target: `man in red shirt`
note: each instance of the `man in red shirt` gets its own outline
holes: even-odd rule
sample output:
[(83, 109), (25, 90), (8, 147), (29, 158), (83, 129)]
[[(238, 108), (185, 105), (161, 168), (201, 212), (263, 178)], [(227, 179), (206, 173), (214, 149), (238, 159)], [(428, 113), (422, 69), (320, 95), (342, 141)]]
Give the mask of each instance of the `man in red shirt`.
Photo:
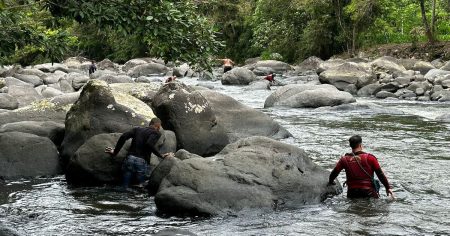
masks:
[(386, 190), (386, 194), (394, 197), (392, 189), (375, 156), (369, 153), (363, 152), (362, 139), (360, 136), (356, 135), (349, 139), (350, 146), (352, 149), (352, 153), (348, 153), (341, 157), (336, 166), (331, 173), (329, 177), (329, 185), (335, 185), (334, 180), (344, 168), (345, 170), (347, 179), (346, 184), (348, 185), (347, 198), (364, 198), (368, 197), (379, 198), (379, 195), (373, 184), (374, 172), (377, 174), (378, 178), (384, 186)]

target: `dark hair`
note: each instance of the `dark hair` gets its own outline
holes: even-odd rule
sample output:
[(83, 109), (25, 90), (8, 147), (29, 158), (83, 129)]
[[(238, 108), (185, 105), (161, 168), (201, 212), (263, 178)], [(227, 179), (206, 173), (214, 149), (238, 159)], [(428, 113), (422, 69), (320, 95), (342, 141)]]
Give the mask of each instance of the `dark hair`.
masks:
[(158, 118), (152, 118), (149, 124), (149, 125), (153, 125), (159, 123), (161, 123), (161, 120)]
[(351, 148), (354, 149), (358, 147), (362, 142), (362, 138), (358, 135), (353, 135), (355, 136), (350, 137), (349, 142)]

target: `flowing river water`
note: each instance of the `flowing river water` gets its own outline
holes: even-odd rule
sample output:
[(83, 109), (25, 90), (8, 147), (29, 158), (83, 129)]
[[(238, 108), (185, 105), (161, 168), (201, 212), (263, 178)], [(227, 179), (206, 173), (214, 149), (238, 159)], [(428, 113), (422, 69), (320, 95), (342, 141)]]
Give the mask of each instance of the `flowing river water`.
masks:
[[(361, 134), (366, 150), (377, 157), (394, 189), (396, 200), (387, 199), (382, 186), (382, 198), (377, 200), (347, 200), (344, 193), (316, 205), (307, 205), (299, 208), (272, 212), (248, 211), (236, 215), (207, 218), (168, 218), (157, 214), (153, 198), (141, 193), (124, 193), (110, 187), (84, 188), (69, 188), (63, 176), (56, 178), (0, 183), (0, 224), (13, 229), (22, 235), (150, 235), (165, 229), (181, 229), (200, 235), (450, 235), (450, 124), (435, 122), (435, 117), (444, 113), (450, 113), (450, 103), (358, 99), (358, 102), (369, 102), (377, 104), (391, 113), (382, 114), (365, 109), (345, 111), (329, 109), (317, 109), (263, 108), (264, 101), (271, 91), (246, 91), (245, 87), (223, 86), (218, 82), (207, 82), (221, 92), (229, 95), (243, 103), (267, 113), (290, 131), (295, 137), (283, 141), (304, 149), (317, 164), (331, 170), (341, 155), (348, 150), (348, 138), (354, 134)], [(198, 82), (193, 79), (183, 79), (186, 83), (194, 85)], [(343, 171), (338, 178), (341, 183), (346, 179)]]

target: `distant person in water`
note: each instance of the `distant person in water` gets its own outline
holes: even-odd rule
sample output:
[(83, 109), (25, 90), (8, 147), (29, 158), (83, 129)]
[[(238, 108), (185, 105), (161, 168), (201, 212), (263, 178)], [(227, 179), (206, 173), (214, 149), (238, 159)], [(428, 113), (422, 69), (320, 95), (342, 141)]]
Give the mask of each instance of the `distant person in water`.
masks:
[(138, 187), (143, 187), (146, 175), (149, 171), (149, 167), (150, 157), (152, 153), (161, 159), (169, 156), (172, 154), (168, 153), (162, 155), (155, 146), (161, 135), (160, 131), (161, 124), (161, 120), (157, 118), (153, 118), (150, 122), (148, 127), (136, 127), (122, 134), (117, 142), (115, 148), (110, 147), (106, 147), (105, 152), (110, 154), (113, 157), (117, 155), (127, 140), (132, 138), (132, 141), (126, 157), (122, 163), (123, 187), (127, 190), (134, 177), (137, 179)]
[(394, 197), (392, 189), (375, 156), (369, 153), (363, 152), (362, 139), (360, 136), (357, 135), (350, 137), (349, 142), (352, 152), (348, 153), (341, 157), (336, 166), (331, 173), (329, 177), (329, 185), (335, 185), (334, 180), (344, 168), (345, 169), (348, 189), (347, 194), (347, 198), (365, 198), (370, 197), (375, 198), (379, 198), (379, 194), (375, 186), (373, 178), (374, 178), (374, 171), (385, 188), (387, 196), (391, 195), (393, 199)]
[(97, 69), (96, 65), (95, 64), (95, 60), (94, 62), (92, 59), (91, 64), (89, 67), (89, 75), (93, 74)]
[(168, 77), (165, 82), (165, 83), (169, 83), (175, 81), (177, 78), (178, 77), (174, 75), (169, 77)]
[(231, 70), (232, 70), (234, 64), (235, 64), (231, 59), (225, 58), (223, 59), (217, 59), (221, 61), (222, 61), (223, 65), (223, 73), (225, 73)]
[(282, 83), (276, 80), (275, 81), (275, 76), (277, 76), (273, 73), (271, 73), (267, 75), (264, 79), (268, 81), (269, 81), (271, 87), (272, 86), (278, 86), (282, 85)]

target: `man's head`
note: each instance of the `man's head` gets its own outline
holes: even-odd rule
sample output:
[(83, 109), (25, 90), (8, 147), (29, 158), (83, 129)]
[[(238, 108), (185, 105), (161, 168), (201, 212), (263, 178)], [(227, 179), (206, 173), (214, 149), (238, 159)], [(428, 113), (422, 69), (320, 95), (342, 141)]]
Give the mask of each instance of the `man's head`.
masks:
[(355, 135), (351, 137), (350, 136), (349, 142), (350, 146), (352, 149), (356, 149), (360, 147), (362, 143), (362, 139), (359, 135)]
[(157, 130), (159, 130), (161, 127), (161, 120), (158, 118), (152, 118), (149, 124), (149, 126), (155, 128)]

